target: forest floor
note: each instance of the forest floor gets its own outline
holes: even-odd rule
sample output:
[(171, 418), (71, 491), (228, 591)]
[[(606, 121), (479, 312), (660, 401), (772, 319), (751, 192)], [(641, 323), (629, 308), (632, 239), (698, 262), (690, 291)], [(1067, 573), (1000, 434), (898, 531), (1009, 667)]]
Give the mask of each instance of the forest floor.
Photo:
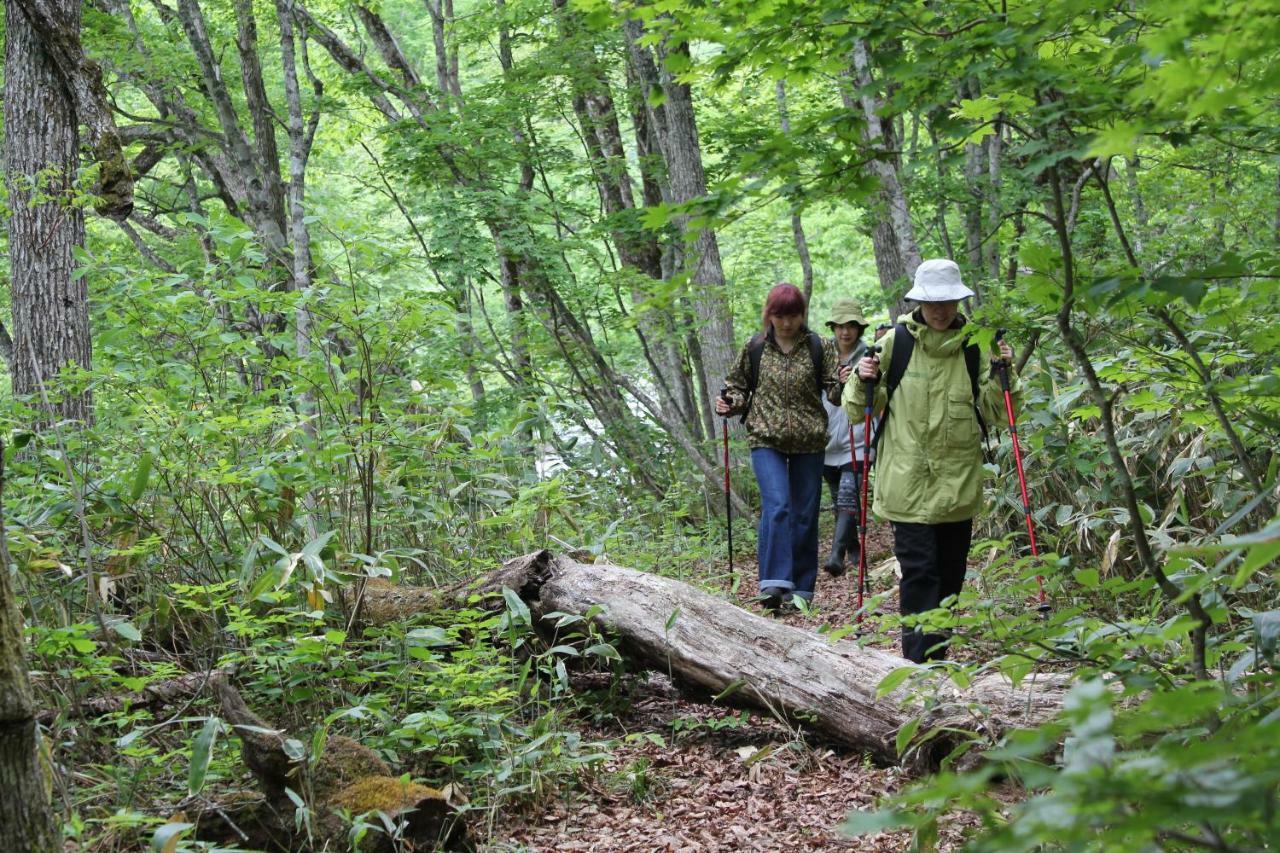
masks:
[[(899, 851), (911, 846), (909, 832), (889, 832), (852, 839), (838, 831), (850, 810), (873, 808), (882, 795), (898, 791), (908, 781), (897, 767), (876, 767), (858, 753), (818, 741), (767, 715), (732, 711), (682, 698), (663, 675), (650, 674), (627, 686), (629, 701), (601, 720), (584, 720), (584, 735), (617, 743), (603, 767), (579, 789), (547, 803), (534, 814), (512, 815), (488, 831), (487, 851), (787, 851), (836, 850)], [(856, 609), (856, 565), (839, 579), (820, 571), (813, 609), (808, 614), (792, 611), (779, 618), (790, 624), (816, 629), (846, 625)], [(890, 592), (881, 609), (897, 612), (896, 577), (883, 564), (893, 550), (888, 525), (873, 525), (868, 532), (868, 565), (881, 568), (871, 574), (871, 589)], [(743, 581), (732, 598), (743, 607), (754, 610), (756, 563), (748, 558), (737, 566)], [(940, 850), (956, 847), (966, 819), (962, 817), (940, 825)], [(898, 639), (879, 630), (870, 618), (867, 642), (877, 647), (896, 652)]]

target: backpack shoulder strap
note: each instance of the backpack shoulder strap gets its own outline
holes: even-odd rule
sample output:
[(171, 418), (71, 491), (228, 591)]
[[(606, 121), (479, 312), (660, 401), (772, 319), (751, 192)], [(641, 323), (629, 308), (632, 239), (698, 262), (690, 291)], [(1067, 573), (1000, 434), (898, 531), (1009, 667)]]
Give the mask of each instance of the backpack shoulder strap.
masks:
[(889, 417), (892, 398), (906, 371), (915, 345), (914, 337), (904, 323), (897, 323), (894, 329), (892, 356), (886, 380), (886, 402), (872, 440), (872, 449), (878, 448), (878, 444)]
[(823, 372), (824, 354), (824, 343), (821, 337), (816, 333), (811, 331), (809, 335), (809, 348), (814, 371), (815, 382), (817, 393), (821, 396), (824, 390)]
[(766, 339), (764, 333), (757, 333), (749, 339), (747, 349), (749, 365), (748, 374), (748, 385), (745, 405), (740, 418), (740, 423), (745, 424), (753, 402), (754, 394), (758, 385), (761, 361)]
[(886, 381), (886, 391), (890, 400), (904, 376), (914, 349), (915, 339), (905, 324), (899, 322), (895, 327), (893, 355)]
[(978, 344), (967, 344), (963, 350), (967, 370), (970, 380), (974, 410), (984, 443), (989, 440), (988, 428), (982, 415), (978, 404), (979, 396), (979, 374), (981, 358), (981, 352)]
[(765, 341), (764, 334), (756, 333), (749, 341), (747, 347), (749, 360), (748, 393), (753, 393), (758, 386), (760, 367)]

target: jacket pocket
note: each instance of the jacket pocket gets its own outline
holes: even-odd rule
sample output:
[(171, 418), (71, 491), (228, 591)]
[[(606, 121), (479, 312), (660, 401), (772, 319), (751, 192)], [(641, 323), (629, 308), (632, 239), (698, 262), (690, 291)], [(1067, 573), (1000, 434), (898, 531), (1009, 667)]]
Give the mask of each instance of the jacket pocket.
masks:
[(951, 392), (947, 399), (946, 439), (948, 450), (971, 450), (979, 445), (979, 428), (974, 408), (973, 396), (966, 392)]

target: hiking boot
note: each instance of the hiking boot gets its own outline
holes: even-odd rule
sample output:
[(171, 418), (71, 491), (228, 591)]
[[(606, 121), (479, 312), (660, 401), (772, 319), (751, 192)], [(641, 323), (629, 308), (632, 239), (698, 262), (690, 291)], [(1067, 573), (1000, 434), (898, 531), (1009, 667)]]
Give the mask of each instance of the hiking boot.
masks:
[(823, 570), (833, 577), (840, 577), (846, 572), (845, 558), (851, 551), (855, 556), (859, 553), (856, 536), (856, 522), (852, 513), (845, 511), (838, 511), (830, 555), (822, 566)]
[(764, 614), (770, 616), (778, 615), (784, 606), (790, 603), (792, 596), (791, 591), (776, 587), (762, 588), (758, 601)]

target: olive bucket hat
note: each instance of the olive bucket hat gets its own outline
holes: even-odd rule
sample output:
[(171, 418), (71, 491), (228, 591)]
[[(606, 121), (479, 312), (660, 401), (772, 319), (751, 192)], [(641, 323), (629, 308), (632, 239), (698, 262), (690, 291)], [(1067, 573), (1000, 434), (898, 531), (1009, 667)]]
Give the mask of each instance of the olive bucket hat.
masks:
[(956, 263), (947, 259), (932, 259), (921, 262), (914, 275), (914, 285), (904, 298), (917, 302), (940, 302), (955, 301), (974, 296), (974, 292), (962, 282), (960, 270)]
[(841, 298), (836, 301), (830, 312), (830, 316), (825, 325), (831, 328), (837, 325), (853, 322), (865, 329), (869, 325), (864, 318), (858, 301), (851, 298)]

